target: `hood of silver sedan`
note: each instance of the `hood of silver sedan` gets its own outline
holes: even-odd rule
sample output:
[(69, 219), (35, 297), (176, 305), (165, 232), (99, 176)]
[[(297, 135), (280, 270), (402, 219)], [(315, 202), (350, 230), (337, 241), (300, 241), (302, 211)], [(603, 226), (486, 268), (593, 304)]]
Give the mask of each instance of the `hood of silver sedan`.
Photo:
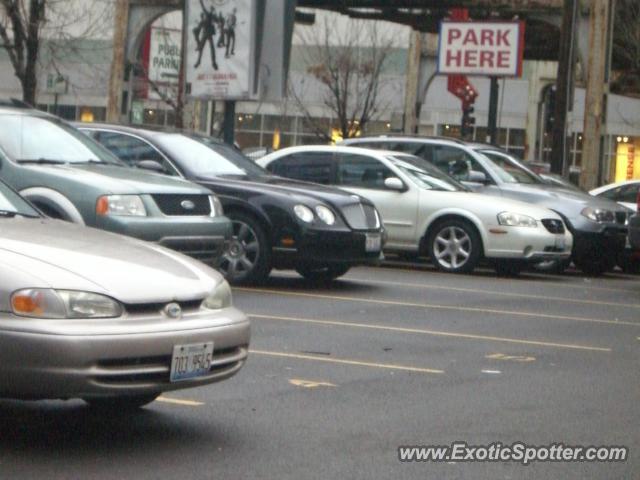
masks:
[(51, 288), (89, 291), (108, 295), (126, 304), (153, 303), (191, 300), (205, 298), (223, 278), (212, 269), (194, 260), (173, 251), (134, 239), (60, 221), (47, 219), (28, 219), (16, 217), (12, 219), (0, 219), (0, 296), (3, 300), (15, 290), (23, 288)]

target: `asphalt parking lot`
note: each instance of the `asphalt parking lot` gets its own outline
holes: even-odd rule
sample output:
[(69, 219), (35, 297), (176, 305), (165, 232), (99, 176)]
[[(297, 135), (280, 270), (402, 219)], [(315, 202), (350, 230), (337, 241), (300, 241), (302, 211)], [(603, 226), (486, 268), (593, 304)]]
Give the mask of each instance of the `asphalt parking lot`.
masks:
[[(168, 394), (135, 415), (103, 417), (94, 413), (81, 402), (0, 402), (0, 478), (183, 479), (417, 478), (451, 479), (584, 478), (635, 478), (640, 469), (639, 432), (640, 278), (616, 273), (603, 278), (586, 278), (575, 272), (562, 276), (527, 273), (516, 279), (498, 278), (488, 271), (458, 276), (437, 273), (430, 267), (395, 264), (382, 268), (357, 268), (331, 286), (312, 286), (291, 272), (276, 273), (265, 287), (234, 289), (236, 305), (250, 315), (253, 322), (252, 354), (243, 371), (232, 380), (208, 387)], [(402, 445), (444, 445), (461, 440), (473, 444), (524, 442), (533, 445), (624, 445), (630, 448), (630, 457), (625, 463), (538, 463), (527, 466), (511, 463), (400, 463), (397, 448)]]

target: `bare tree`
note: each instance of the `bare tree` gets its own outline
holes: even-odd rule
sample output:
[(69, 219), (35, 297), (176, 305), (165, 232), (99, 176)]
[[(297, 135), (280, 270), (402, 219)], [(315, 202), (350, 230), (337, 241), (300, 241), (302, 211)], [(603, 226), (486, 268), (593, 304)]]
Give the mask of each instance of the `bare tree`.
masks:
[(113, 0), (94, 0), (89, 2), (78, 0), (0, 0), (0, 47), (7, 51), (16, 76), (21, 83), (24, 102), (35, 105), (38, 89), (37, 76), (42, 47), (46, 39), (48, 59), (53, 69), (60, 73), (58, 57), (71, 53), (80, 54), (77, 39), (90, 37), (100, 31), (106, 32), (113, 27), (109, 20), (113, 7)]
[(613, 62), (616, 73), (611, 90), (616, 93), (640, 95), (640, 2), (636, 0), (616, 0), (613, 52)]
[[(312, 86), (302, 84), (289, 88), (290, 94), (305, 117), (306, 122), (321, 139), (330, 140), (331, 136), (325, 122), (311, 114), (309, 106), (309, 97), (319, 93), (321, 102), (331, 113), (335, 120), (337, 129), (343, 138), (352, 137), (366, 128), (367, 123), (377, 118), (383, 109), (379, 93), (384, 81), (383, 71), (394, 40), (381, 32), (376, 22), (357, 20), (351, 21), (348, 28), (340, 28), (327, 17), (322, 24), (298, 35), (303, 46), (303, 59), (307, 72), (317, 83)], [(309, 92), (308, 88), (320, 87), (320, 92)]]

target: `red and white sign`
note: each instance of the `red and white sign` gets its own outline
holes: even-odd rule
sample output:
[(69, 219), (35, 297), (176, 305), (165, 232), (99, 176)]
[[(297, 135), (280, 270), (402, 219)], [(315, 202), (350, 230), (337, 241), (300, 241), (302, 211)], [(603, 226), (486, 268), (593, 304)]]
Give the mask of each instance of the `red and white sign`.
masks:
[(456, 74), (521, 77), (524, 45), (524, 22), (458, 22), (442, 21), (440, 28), (438, 63), (438, 72), (442, 74)]

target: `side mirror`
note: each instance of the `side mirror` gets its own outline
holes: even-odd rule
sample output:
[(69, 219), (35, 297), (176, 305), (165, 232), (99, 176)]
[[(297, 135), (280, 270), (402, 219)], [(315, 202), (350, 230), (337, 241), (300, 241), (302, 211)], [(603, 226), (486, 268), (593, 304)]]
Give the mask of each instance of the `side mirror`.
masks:
[(154, 160), (142, 160), (137, 162), (135, 166), (140, 169), (151, 171), (157, 173), (166, 173), (164, 167), (158, 162)]
[(400, 178), (396, 177), (389, 177), (384, 180), (384, 185), (386, 189), (391, 190), (403, 192), (407, 190), (404, 184)]
[(485, 184), (489, 183), (487, 181), (487, 177), (485, 173), (473, 170), (472, 169), (469, 173), (468, 181), (474, 183)]

